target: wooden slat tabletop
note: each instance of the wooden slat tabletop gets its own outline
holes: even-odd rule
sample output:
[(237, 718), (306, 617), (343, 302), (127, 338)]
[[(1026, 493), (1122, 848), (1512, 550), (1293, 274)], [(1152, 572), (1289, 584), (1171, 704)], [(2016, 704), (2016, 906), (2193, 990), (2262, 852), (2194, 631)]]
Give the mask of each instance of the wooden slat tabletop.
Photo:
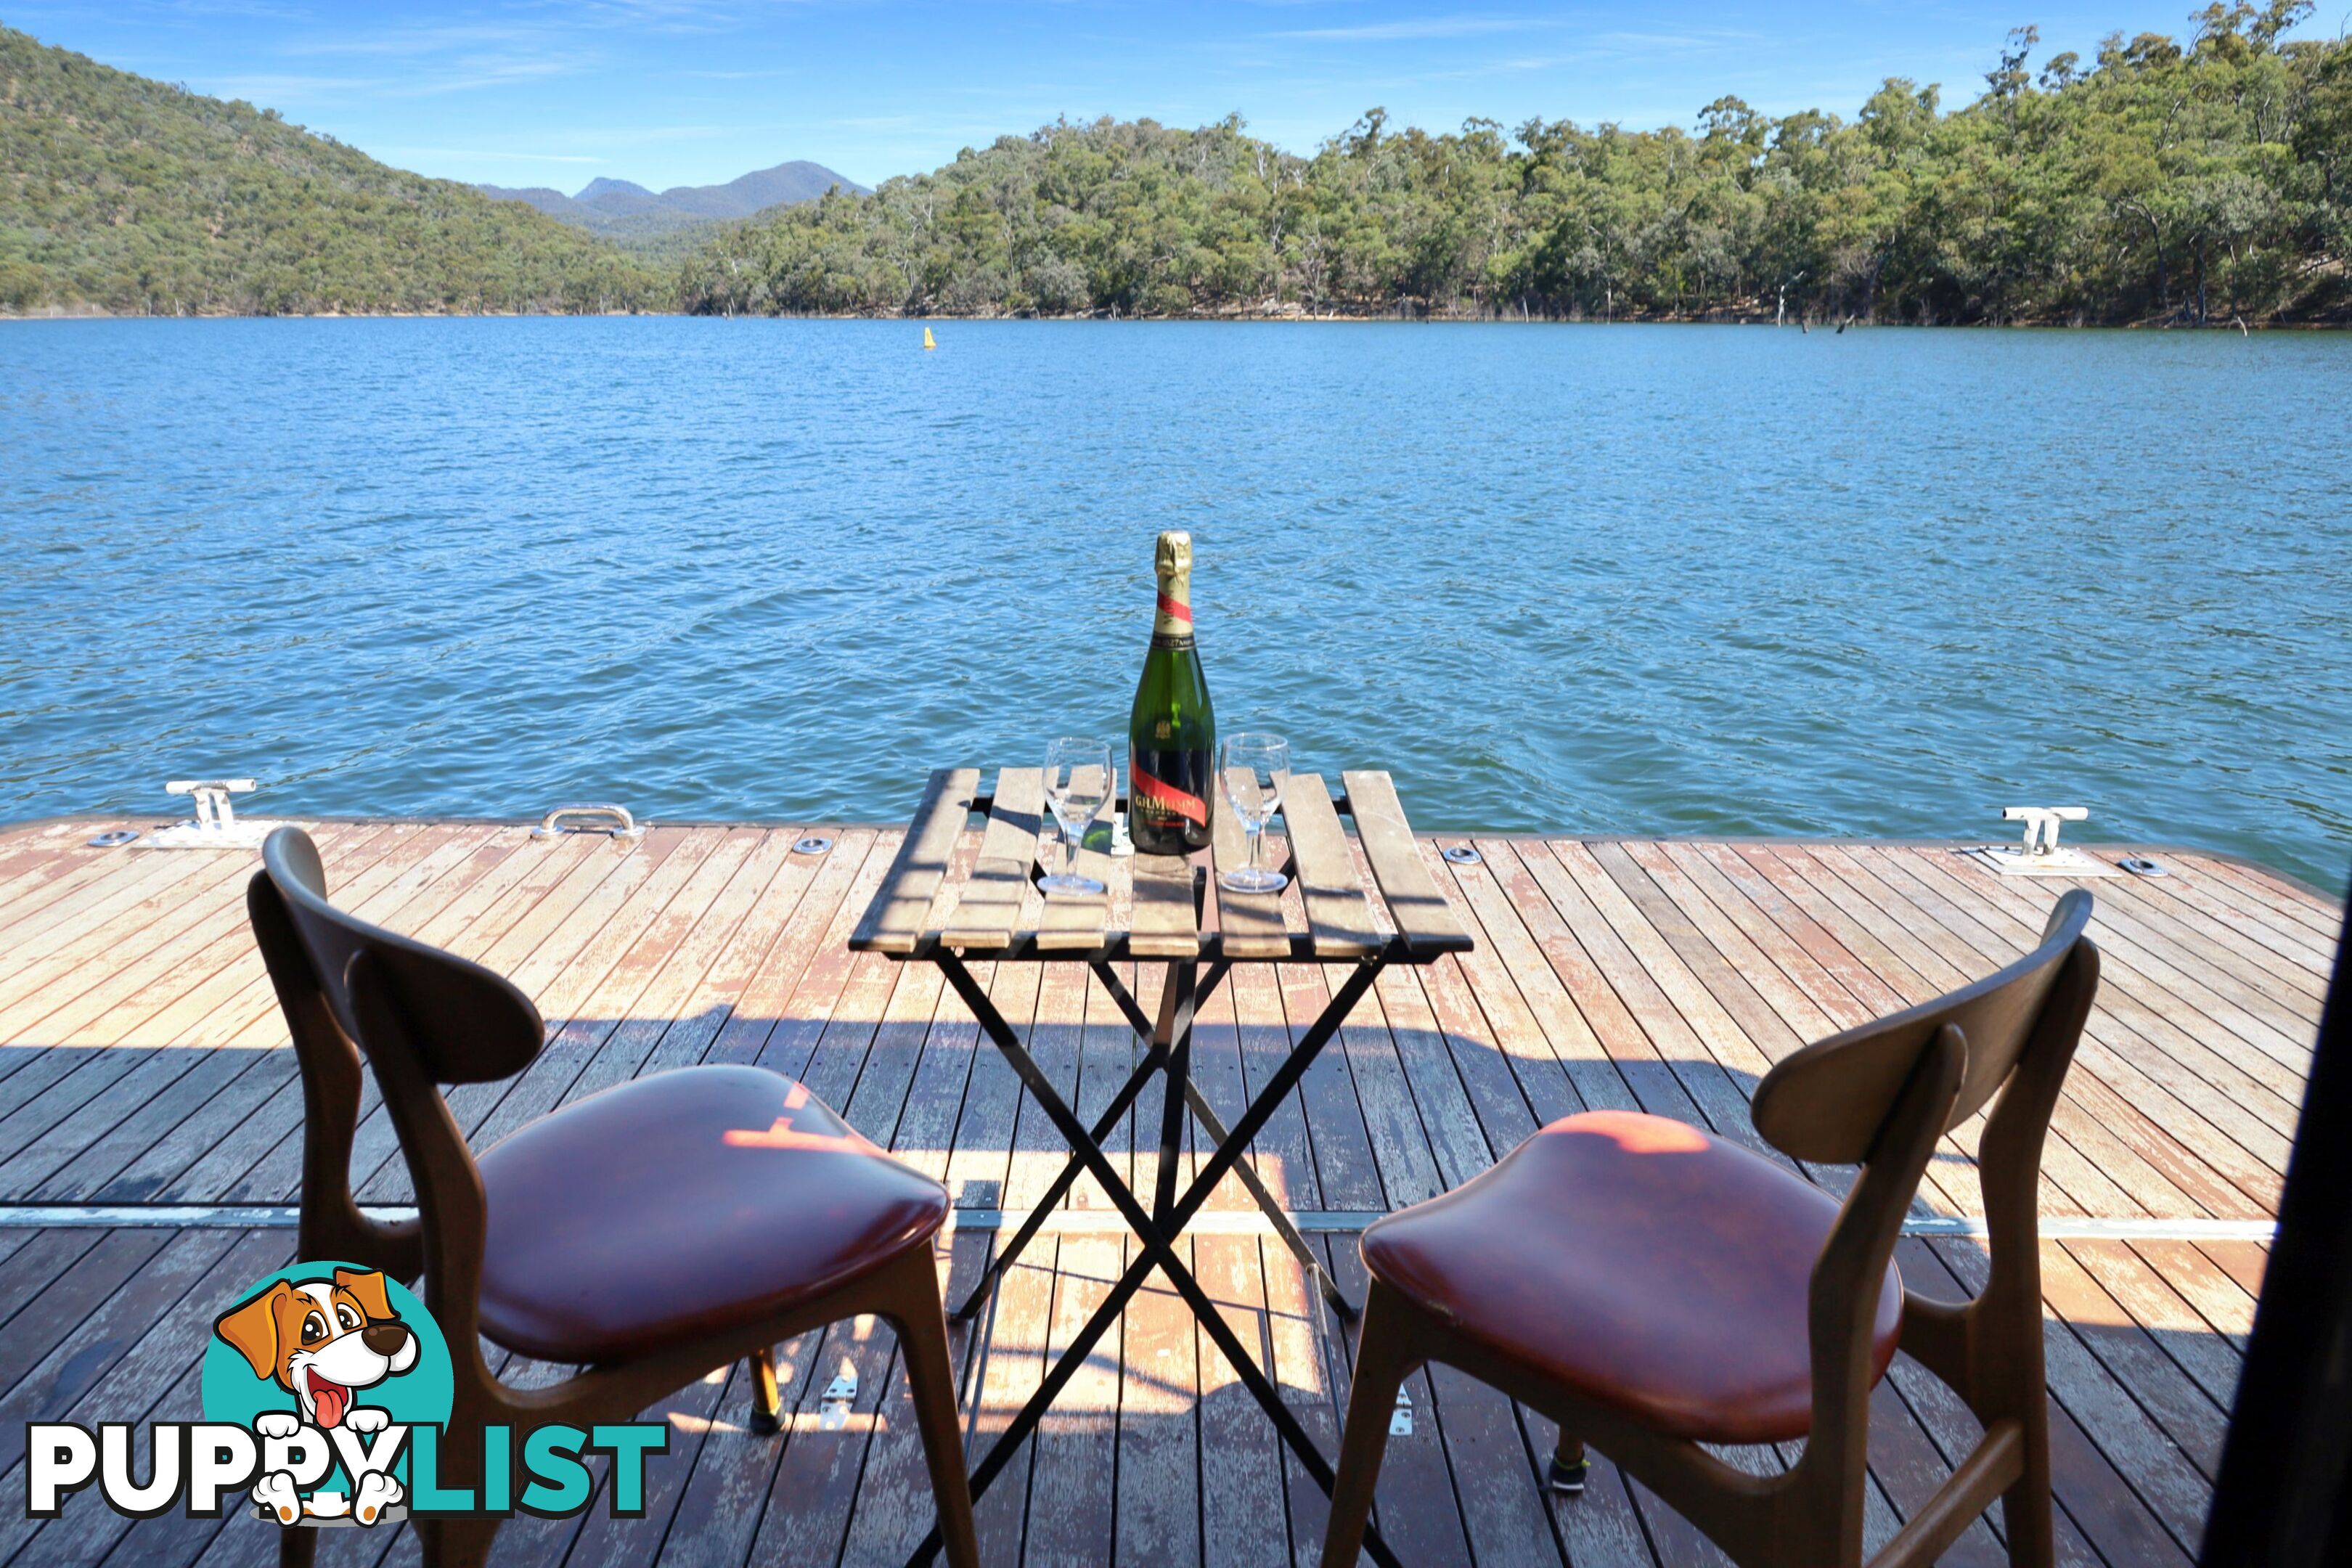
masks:
[[(1031, 768), (1007, 768), (1000, 774), (995, 796), (975, 864), (940, 939), (953, 946), (996, 947), (1007, 944), (1021, 922), (1023, 906), (1036, 860), (1044, 806), (1041, 770)], [(1097, 931), (1101, 922), (1101, 900), (1089, 900)], [(887, 883), (877, 902), (893, 896)]]
[(1185, 858), (1138, 855), (1126, 858), (1127, 870), (1132, 885), (1131, 949), (1140, 956), (1186, 958), (1196, 956), (1201, 947), (1195, 897), (1195, 867)]
[(948, 870), (948, 856), (967, 824), (981, 778), (977, 769), (937, 770), (931, 775), (905, 840), (853, 938), (852, 944), (856, 950), (892, 952), (912, 952), (923, 931), (930, 909)]
[[(1081, 850), (1078, 869), (1108, 888), (1103, 895), (1038, 897), (1035, 879), (1063, 864), (1058, 830), (1050, 837), (1040, 769), (1003, 768), (992, 795), (981, 792), (982, 770), (964, 768), (934, 772), (904, 841), (849, 943), (855, 951), (913, 957), (940, 947), (990, 959), (1118, 954), (1148, 959), (1193, 959), (1206, 952), (1234, 961), (1351, 962), (1383, 952), (1422, 964), (1471, 948), (1472, 939), (1422, 860), (1389, 774), (1370, 770), (1348, 772), (1349, 795), (1336, 804), (1319, 773), (1294, 774), (1259, 857), (1264, 867), (1291, 864), (1294, 887), (1281, 894), (1234, 893), (1217, 885), (1219, 872), (1245, 864), (1248, 839), (1219, 791), (1213, 802), (1212, 847), (1193, 857), (1111, 856), (1094, 847)], [(972, 810), (984, 802), (988, 815), (977, 858), (961, 877), (950, 868), (948, 850)], [(1391, 932), (1369, 894), (1376, 889), (1396, 924)], [(1361, 856), (1342, 820), (1343, 808), (1356, 815)]]
[(1297, 882), (1319, 958), (1340, 959), (1368, 956), (1382, 946), (1382, 934), (1377, 927), (1345, 835), (1320, 774), (1294, 774), (1282, 808), (1297, 871)]
[(1416, 952), (1460, 951), (1470, 944), (1463, 924), (1439, 889), (1415, 842), (1390, 775), (1384, 772), (1349, 770), (1341, 774), (1358, 834), (1392, 922), (1407, 944)]

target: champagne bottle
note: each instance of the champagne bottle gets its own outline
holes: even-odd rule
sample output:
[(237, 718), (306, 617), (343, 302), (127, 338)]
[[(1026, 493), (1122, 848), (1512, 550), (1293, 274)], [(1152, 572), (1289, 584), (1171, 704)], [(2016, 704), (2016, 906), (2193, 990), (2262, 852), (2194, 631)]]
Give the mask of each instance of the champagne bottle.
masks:
[(1131, 710), (1129, 736), (1129, 826), (1136, 851), (1150, 854), (1185, 854), (1209, 843), (1209, 814), (1213, 787), (1215, 741), (1213, 705), (1195, 642), (1190, 592), (1192, 545), (1187, 531), (1168, 531), (1159, 535), (1155, 563), (1158, 595), (1154, 629)]

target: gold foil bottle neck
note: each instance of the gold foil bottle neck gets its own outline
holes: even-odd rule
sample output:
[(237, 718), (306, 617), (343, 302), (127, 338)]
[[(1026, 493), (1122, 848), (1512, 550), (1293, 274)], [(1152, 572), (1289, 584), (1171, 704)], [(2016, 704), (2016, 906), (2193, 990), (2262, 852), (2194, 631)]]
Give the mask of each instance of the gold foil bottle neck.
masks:
[(1158, 538), (1155, 563), (1156, 575), (1164, 583), (1172, 578), (1188, 578), (1192, 566), (1192, 547), (1189, 531), (1162, 531)]
[(1190, 595), (1190, 575), (1192, 563), (1191, 537), (1187, 531), (1171, 531), (1159, 535), (1155, 562), (1158, 586), (1155, 637), (1171, 638), (1190, 638), (1193, 630)]

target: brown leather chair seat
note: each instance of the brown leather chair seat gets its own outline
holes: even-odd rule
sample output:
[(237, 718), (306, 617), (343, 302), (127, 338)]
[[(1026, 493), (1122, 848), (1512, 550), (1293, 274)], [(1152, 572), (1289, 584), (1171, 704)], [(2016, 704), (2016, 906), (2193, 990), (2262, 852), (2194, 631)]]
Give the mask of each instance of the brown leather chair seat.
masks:
[[(1832, 1195), (1749, 1151), (1670, 1119), (1610, 1110), (1570, 1116), (1547, 1126), (1493, 1168), (1450, 1193), (1375, 1223), (1364, 1235), (1361, 1252), (1371, 1273), (1494, 1353), (1670, 1436), (1700, 1441), (1750, 1444), (1803, 1436), (1811, 1423), (1809, 1278), (1839, 1211)], [(1899, 1277), (1890, 1264), (1879, 1293), (1874, 1331), (1874, 1379), (1894, 1356), (1903, 1308)]]
[(489, 1218), (479, 1301), (483, 1332), (508, 1349), (549, 1361), (586, 1364), (622, 1352), (637, 1355), (776, 1316), (927, 1245), (949, 1209), (946, 1190), (865, 1140), (797, 1081), (745, 1066), (704, 1066), (622, 1083), (528, 1125), (478, 1156)]

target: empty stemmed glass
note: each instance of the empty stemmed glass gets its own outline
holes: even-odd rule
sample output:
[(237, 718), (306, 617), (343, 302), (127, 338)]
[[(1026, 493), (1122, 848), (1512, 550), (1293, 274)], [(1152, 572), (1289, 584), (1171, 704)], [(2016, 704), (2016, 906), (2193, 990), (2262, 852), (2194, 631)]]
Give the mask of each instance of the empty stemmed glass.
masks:
[(1286, 886), (1287, 879), (1282, 872), (1258, 867), (1258, 847), (1266, 826), (1279, 807), (1290, 776), (1291, 765), (1287, 742), (1278, 735), (1259, 731), (1244, 731), (1230, 735), (1222, 742), (1219, 775), (1224, 796), (1245, 834), (1249, 852), (1244, 867), (1225, 871), (1219, 878), (1221, 887), (1235, 892), (1262, 893), (1277, 892)]
[(1097, 740), (1081, 737), (1063, 737), (1049, 742), (1044, 767), (1044, 795), (1059, 825), (1066, 848), (1064, 870), (1040, 879), (1039, 887), (1046, 896), (1087, 896), (1103, 894), (1107, 889), (1101, 881), (1076, 874), (1076, 863), (1087, 827), (1115, 795), (1115, 774), (1110, 746)]

